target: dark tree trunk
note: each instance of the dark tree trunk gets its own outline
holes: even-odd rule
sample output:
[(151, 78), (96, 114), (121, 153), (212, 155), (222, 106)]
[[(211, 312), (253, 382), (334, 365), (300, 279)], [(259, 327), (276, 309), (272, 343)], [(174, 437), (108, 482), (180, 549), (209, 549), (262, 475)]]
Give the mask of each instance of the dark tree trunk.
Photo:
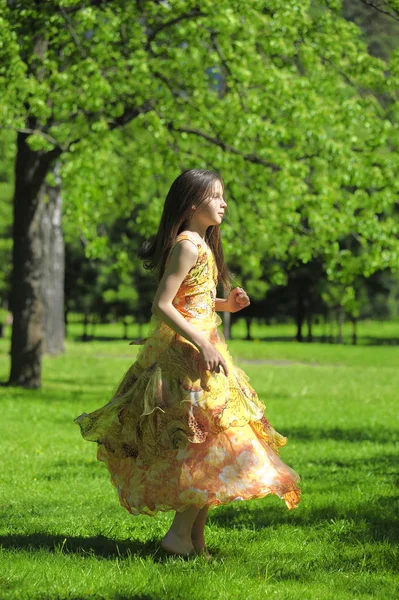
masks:
[(323, 311), (322, 320), (322, 333), (321, 340), (322, 342), (326, 342), (327, 338), (327, 334), (326, 332), (328, 324), (328, 314), (327, 310), (325, 310)]
[(83, 328), (82, 341), (89, 341), (88, 327), (89, 325), (89, 318), (88, 313), (84, 312)]
[(13, 250), (12, 254), (13, 264), (10, 300), (13, 321), (11, 341), (11, 368), (8, 384), (38, 389), (41, 385), (41, 373), (43, 334), (43, 309), (41, 293), (41, 281), (42, 241), (40, 235), (40, 205), (43, 199), (45, 177), (53, 160), (57, 159), (61, 152), (58, 148), (46, 153), (32, 150), (27, 143), (28, 134), (19, 133), (17, 140), (17, 152), (15, 174), (13, 237)]
[(231, 313), (229, 312), (223, 312), (223, 333), (225, 340), (230, 340), (231, 338)]
[(62, 208), (61, 181), (59, 173), (60, 167), (58, 162), (53, 171), (56, 182), (55, 186), (44, 185), (47, 201), (42, 203), (40, 208), (41, 214), (40, 224), (43, 253), (42, 260), (42, 291), (44, 335), (43, 342), (43, 352), (54, 355), (64, 352), (65, 325), (64, 304), (64, 267), (65, 263), (63, 234), (62, 229)]
[(329, 314), (329, 332), (330, 330), (329, 337), (329, 341), (330, 343), (334, 343), (334, 309), (331, 309), (331, 310)]
[(125, 340), (129, 339), (128, 336), (128, 323), (125, 319), (123, 322), (123, 340)]
[(312, 315), (309, 309), (306, 316), (307, 328), (308, 329), (307, 336), (307, 340), (308, 342), (312, 342), (313, 341), (312, 326)]
[(355, 316), (352, 320), (352, 327), (353, 325), (352, 332), (352, 344), (355, 345), (357, 344), (357, 319)]
[(98, 322), (97, 316), (94, 314), (92, 314), (90, 319), (91, 331), (89, 337), (92, 341), (95, 337), (96, 326)]
[(251, 329), (252, 317), (248, 316), (245, 318), (247, 331), (246, 339), (248, 340), (252, 340), (251, 331)]
[(64, 323), (65, 337), (67, 337), (68, 333), (68, 326), (69, 322), (68, 320), (69, 314), (68, 307), (64, 305)]
[(337, 315), (338, 329), (337, 342), (339, 343), (343, 343), (343, 327), (345, 316), (344, 310), (342, 306), (339, 306)]
[(298, 282), (297, 291), (296, 315), (296, 323), (297, 327), (296, 340), (302, 342), (303, 340), (302, 329), (304, 318), (304, 304), (303, 291), (301, 286), (301, 282)]

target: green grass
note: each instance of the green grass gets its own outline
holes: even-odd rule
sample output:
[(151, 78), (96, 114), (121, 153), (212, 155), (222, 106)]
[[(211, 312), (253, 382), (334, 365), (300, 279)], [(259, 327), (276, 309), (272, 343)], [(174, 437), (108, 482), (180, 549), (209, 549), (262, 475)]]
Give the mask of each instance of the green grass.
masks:
[[(121, 334), (117, 326), (100, 326), (98, 334), (110, 339), (81, 344), (72, 338), (82, 330), (77, 324), (72, 325), (64, 356), (44, 358), (42, 390), (36, 391), (0, 387), (1, 404), (0, 539), (0, 599), (44, 599), (121, 598), (152, 599), (258, 599), (317, 600), (398, 597), (398, 511), (398, 348), (390, 345), (359, 345), (299, 344), (293, 341), (255, 342), (232, 340), (228, 346), (238, 365), (244, 369), (267, 407), (267, 416), (278, 431), (290, 437), (288, 445), (281, 452), (282, 459), (300, 473), (303, 500), (296, 511), (288, 511), (280, 499), (272, 497), (220, 507), (210, 512), (206, 533), (213, 560), (165, 557), (159, 549), (159, 541), (171, 522), (172, 513), (134, 517), (121, 507), (104, 465), (95, 460), (95, 445), (83, 440), (72, 418), (106, 403), (123, 374), (133, 360), (138, 349), (114, 338)], [(398, 338), (399, 324), (368, 324), (367, 338)], [(9, 368), (9, 340), (0, 340), (0, 380), (6, 381)], [(292, 328), (273, 326), (273, 337), (282, 338), (292, 336)]]

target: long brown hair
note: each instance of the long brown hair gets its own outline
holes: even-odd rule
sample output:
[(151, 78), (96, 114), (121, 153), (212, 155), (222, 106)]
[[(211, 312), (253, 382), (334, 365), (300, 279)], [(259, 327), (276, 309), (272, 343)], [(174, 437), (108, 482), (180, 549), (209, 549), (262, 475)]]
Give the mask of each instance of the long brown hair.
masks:
[[(144, 267), (156, 274), (157, 284), (161, 279), (163, 275), (167, 258), (177, 235), (186, 228), (189, 219), (193, 213), (192, 206), (198, 207), (212, 192), (214, 184), (217, 180), (221, 183), (224, 193), (224, 184), (222, 179), (217, 173), (204, 169), (190, 169), (181, 173), (173, 182), (166, 197), (158, 230), (154, 236), (144, 242), (138, 252), (138, 257), (144, 261)], [(224, 260), (221, 236), (220, 225), (208, 226), (205, 236), (205, 241), (213, 252), (218, 270), (218, 283), (223, 285), (225, 294), (230, 293), (232, 276)]]

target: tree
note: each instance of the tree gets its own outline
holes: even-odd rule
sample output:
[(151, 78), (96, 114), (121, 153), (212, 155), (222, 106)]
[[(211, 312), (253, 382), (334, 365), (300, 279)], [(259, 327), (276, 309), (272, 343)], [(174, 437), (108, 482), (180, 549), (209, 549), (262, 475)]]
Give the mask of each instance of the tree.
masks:
[[(40, 280), (42, 249), (39, 221), (46, 177), (56, 160), (61, 160), (69, 206), (78, 226), (97, 237), (95, 226), (103, 213), (120, 209), (112, 188), (99, 200), (104, 174), (83, 198), (76, 195), (85, 185), (83, 178), (90, 169), (98, 174), (97, 153), (109, 159), (104, 173), (111, 173), (129, 152), (134, 158), (139, 200), (138, 230), (142, 234), (152, 230), (164, 193), (151, 202), (144, 186), (154, 175), (150, 165), (158, 164), (157, 174), (168, 171), (149, 187), (162, 190), (173, 174), (189, 163), (212, 165), (224, 175), (231, 200), (231, 225), (225, 236), (229, 256), (243, 264), (250, 254), (255, 269), (265, 254), (288, 260), (307, 262), (314, 256), (323, 256), (329, 276), (349, 285), (355, 275), (393, 266), (398, 253), (397, 224), (390, 214), (397, 191), (397, 131), (376, 99), (375, 90), (394, 95), (396, 74), (386, 78), (384, 62), (369, 55), (356, 26), (340, 17), (341, 4), (336, 0), (317, 5), (290, 0), (284, 4), (259, 0), (247, 6), (224, 0), (196, 3), (186, 0), (171, 3), (150, 1), (50, 0), (39, 7), (34, 0), (3, 0), (0, 10), (3, 44), (0, 50), (2, 80), (7, 74), (7, 99), (0, 114), (0, 123), (18, 130), (14, 202), (12, 304), (14, 319), (11, 350), (10, 384), (40, 387), (43, 326)], [(345, 235), (355, 235), (362, 252), (354, 258), (340, 249), (338, 241)], [(105, 235), (87, 248), (90, 253), (106, 252), (107, 240)], [(78, 170), (79, 183), (72, 192), (70, 187)], [(157, 156), (150, 156), (156, 139)]]

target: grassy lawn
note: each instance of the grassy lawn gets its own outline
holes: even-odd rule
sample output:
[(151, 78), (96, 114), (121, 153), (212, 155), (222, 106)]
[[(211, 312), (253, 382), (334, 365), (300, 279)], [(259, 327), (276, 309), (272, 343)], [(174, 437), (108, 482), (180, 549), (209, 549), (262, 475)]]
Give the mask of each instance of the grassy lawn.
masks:
[[(134, 517), (121, 507), (104, 465), (95, 460), (95, 445), (83, 440), (72, 418), (106, 404), (122, 375), (134, 359), (137, 348), (117, 339), (121, 330), (118, 326), (99, 326), (95, 333), (107, 340), (82, 343), (75, 340), (82, 330), (77, 324), (71, 326), (64, 356), (44, 358), (43, 387), (39, 392), (0, 387), (1, 406), (0, 537), (0, 599), (46, 599), (190, 599), (195, 600), (276, 598), (280, 600), (398, 598), (398, 540), (399, 536), (398, 493), (398, 426), (399, 352), (388, 340), (399, 338), (399, 323), (359, 326), (360, 346), (293, 343), (293, 326), (275, 326), (257, 335), (259, 341), (232, 340), (228, 346), (238, 365), (244, 369), (267, 408), (267, 416), (278, 431), (290, 437), (288, 445), (281, 452), (282, 459), (300, 473), (303, 501), (296, 511), (288, 511), (282, 501), (275, 497), (232, 504), (211, 511), (206, 530), (212, 560), (165, 557), (157, 544), (172, 520), (172, 513)], [(0, 341), (0, 380), (6, 381), (9, 368), (9, 339)], [(236, 338), (245, 337), (245, 329), (237, 324)], [(260, 341), (266, 334), (281, 341)]]

